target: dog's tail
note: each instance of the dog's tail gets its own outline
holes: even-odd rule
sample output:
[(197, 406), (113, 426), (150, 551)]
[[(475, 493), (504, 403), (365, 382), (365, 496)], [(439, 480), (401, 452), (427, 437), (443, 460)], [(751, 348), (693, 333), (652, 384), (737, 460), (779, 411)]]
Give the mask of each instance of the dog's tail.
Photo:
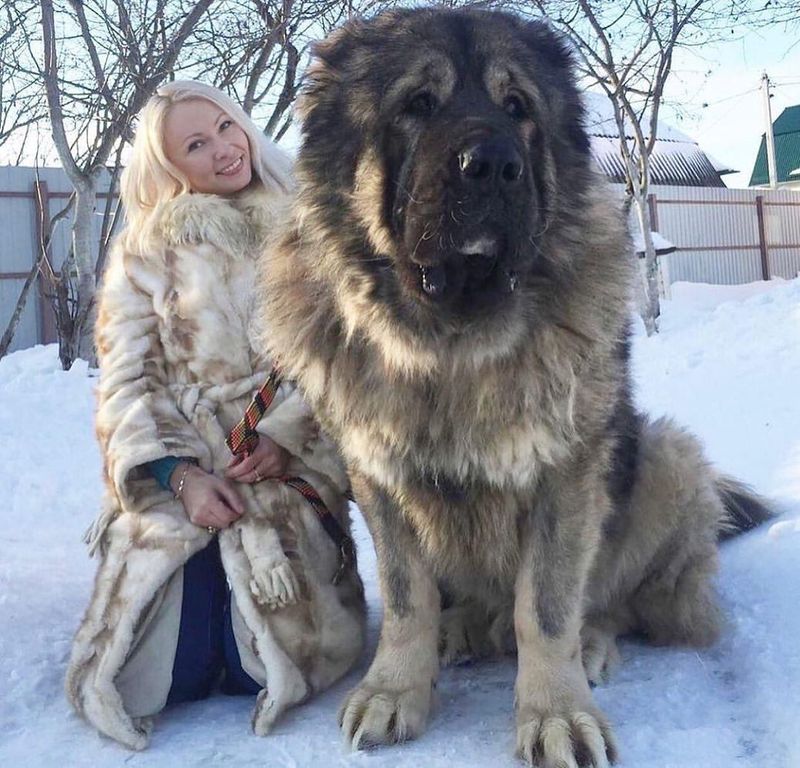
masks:
[(767, 501), (756, 493), (747, 485), (731, 477), (723, 475), (717, 478), (715, 486), (726, 512), (726, 517), (719, 530), (719, 540), (725, 540), (752, 529), (773, 518), (776, 514)]

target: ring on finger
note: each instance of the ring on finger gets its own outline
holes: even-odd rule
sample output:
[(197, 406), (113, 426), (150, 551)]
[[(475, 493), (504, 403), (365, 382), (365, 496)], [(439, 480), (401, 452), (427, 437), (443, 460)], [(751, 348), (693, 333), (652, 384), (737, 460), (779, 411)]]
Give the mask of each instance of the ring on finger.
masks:
[(261, 475), (257, 468), (254, 471), (256, 482), (260, 482), (264, 479)]
[(211, 525), (209, 525), (205, 527), (207, 531), (211, 536), (216, 535), (219, 531), (219, 529)]

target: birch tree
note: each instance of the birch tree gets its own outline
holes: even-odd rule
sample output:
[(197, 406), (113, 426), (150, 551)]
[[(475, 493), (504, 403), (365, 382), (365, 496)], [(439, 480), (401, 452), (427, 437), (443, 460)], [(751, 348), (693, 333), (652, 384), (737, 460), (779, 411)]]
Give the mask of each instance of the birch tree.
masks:
[(531, 6), (548, 17), (554, 26), (564, 32), (574, 46), (586, 83), (601, 89), (610, 100), (619, 137), (619, 148), (625, 171), (627, 207), (633, 206), (645, 246), (644, 266), (638, 293), (641, 314), (649, 335), (657, 331), (660, 312), (658, 262), (652, 236), (650, 216), (647, 200), (650, 182), (650, 159), (657, 139), (660, 114), (666, 86), (672, 72), (675, 54), (680, 49), (698, 48), (731, 33), (739, 25), (756, 18), (763, 12), (763, 6), (732, 0), (602, 0), (536, 0), (525, 4), (529, 11)]
[(132, 120), (158, 86), (171, 75), (184, 44), (213, 1), (188, 2), (160, 0), (131, 4), (124, 0), (41, 0), (41, 69), (54, 145), (61, 163), (75, 191), (70, 254), (58, 273), (53, 294), (59, 335), (59, 352), (62, 365), (67, 369), (77, 357), (93, 360), (92, 331), (96, 280), (96, 255), (93, 232), (98, 177), (122, 141), (130, 137)]

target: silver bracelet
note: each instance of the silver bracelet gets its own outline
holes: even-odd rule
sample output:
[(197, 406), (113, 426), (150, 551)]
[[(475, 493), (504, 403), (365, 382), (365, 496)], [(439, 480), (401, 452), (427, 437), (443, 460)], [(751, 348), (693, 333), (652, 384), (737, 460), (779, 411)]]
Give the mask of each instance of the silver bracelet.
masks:
[(192, 464), (191, 462), (184, 462), (184, 467), (179, 481), (177, 490), (175, 491), (174, 496), (177, 499), (181, 499), (188, 471), (191, 468)]

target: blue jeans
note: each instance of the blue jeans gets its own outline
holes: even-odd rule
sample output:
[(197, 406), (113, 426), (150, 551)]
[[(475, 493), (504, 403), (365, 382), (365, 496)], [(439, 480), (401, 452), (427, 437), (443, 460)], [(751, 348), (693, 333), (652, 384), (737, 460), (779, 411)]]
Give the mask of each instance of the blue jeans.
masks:
[(208, 697), (217, 682), (221, 680), (221, 691), (229, 695), (256, 695), (262, 687), (246, 673), (242, 667), (233, 632), (231, 620), (231, 595), (222, 565), (218, 541), (215, 537), (205, 548), (191, 557), (184, 566), (182, 603), (179, 633), (167, 706)]

